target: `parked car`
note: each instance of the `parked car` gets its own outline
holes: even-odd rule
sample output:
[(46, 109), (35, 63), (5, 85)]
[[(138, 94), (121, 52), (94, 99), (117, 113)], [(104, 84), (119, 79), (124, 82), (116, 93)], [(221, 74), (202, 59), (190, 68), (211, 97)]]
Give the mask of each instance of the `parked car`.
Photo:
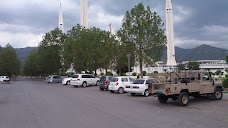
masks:
[(127, 84), (126, 87), (125, 91), (128, 92), (133, 96), (136, 94), (140, 94), (146, 96), (144, 97), (148, 97), (150, 94), (150, 93), (148, 89), (148, 86), (152, 86), (153, 83), (159, 83), (156, 79), (150, 78), (148, 79), (139, 79), (135, 80), (132, 84)]
[(90, 74), (75, 74), (74, 76), (73, 74), (71, 81), (70, 80), (70, 85), (72, 85), (76, 87), (83, 86), (81, 87), (86, 87), (90, 85), (97, 85), (99, 84), (99, 80), (101, 79), (94, 77), (96, 76), (94, 76)]
[(120, 94), (124, 93), (126, 88), (125, 88), (127, 84), (133, 83), (132, 82), (136, 79), (131, 78), (127, 76), (122, 76), (118, 77), (114, 77), (112, 81), (110, 83), (109, 88), (108, 88), (111, 93), (118, 92)]
[(61, 76), (55, 75), (50, 75), (49, 77), (48, 75), (47, 82), (50, 83), (61, 83), (62, 81), (62, 80)]
[(112, 76), (101, 76), (100, 79), (99, 83), (99, 87), (101, 91), (106, 90), (108, 91), (108, 88), (110, 84), (110, 81), (112, 81), (114, 77)]
[(9, 77), (7, 76), (0, 76), (0, 82), (4, 82), (9, 83), (10, 81)]
[(71, 81), (73, 75), (72, 75), (68, 76), (68, 77), (63, 79), (62, 82), (63, 85), (70, 85), (70, 81)]

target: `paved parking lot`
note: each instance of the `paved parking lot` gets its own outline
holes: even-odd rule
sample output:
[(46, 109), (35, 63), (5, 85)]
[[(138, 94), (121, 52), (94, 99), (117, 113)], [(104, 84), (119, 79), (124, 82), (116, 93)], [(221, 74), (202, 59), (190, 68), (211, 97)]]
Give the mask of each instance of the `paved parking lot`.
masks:
[(166, 104), (160, 104), (154, 96), (147, 97), (139, 96), (132, 96), (129, 94), (112, 94), (106, 91), (101, 92), (98, 87), (79, 88), (75, 88), (71, 86), (64, 86), (60, 84), (48, 84), (44, 81), (20, 80), (22, 81), (14, 81), (10, 84), (0, 84), (0, 128), (175, 128), (228, 128), (228, 95), (224, 95), (224, 99), (220, 101), (217, 101), (205, 99), (196, 99), (192, 98), (188, 107), (179, 107), (175, 102), (170, 101)]

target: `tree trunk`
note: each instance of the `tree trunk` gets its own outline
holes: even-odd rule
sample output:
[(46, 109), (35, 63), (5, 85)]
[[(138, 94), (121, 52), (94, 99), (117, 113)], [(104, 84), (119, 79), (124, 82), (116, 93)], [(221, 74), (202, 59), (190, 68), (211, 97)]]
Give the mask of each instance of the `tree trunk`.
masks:
[(121, 76), (121, 67), (119, 67), (119, 74), (117, 75)]
[(105, 70), (105, 74), (107, 74), (107, 70), (108, 70), (106, 66)]
[(143, 77), (142, 64), (142, 59), (141, 57), (139, 61), (140, 67), (140, 75), (142, 79)]

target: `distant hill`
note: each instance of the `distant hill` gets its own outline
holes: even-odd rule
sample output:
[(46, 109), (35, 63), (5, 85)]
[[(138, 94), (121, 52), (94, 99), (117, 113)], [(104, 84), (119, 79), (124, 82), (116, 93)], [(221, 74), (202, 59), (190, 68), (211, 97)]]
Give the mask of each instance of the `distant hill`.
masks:
[(28, 54), (33, 50), (37, 48), (35, 47), (28, 47), (24, 48), (15, 48), (17, 54), (19, 59), (23, 65), (23, 63), (24, 63), (26, 59)]
[[(184, 49), (179, 47), (175, 47), (176, 57), (176, 61), (179, 63), (185, 61), (203, 60), (224, 60), (225, 58), (228, 54), (228, 50), (222, 49), (223, 48), (218, 48), (208, 45), (206, 45), (204, 44), (192, 49)], [(24, 48), (16, 48), (16, 51), (19, 58), (22, 63), (23, 64), (26, 58), (29, 53), (30, 52), (34, 49), (36, 49), (36, 47), (28, 47)], [(163, 56), (162, 55), (162, 60), (166, 62), (167, 51), (165, 49)]]
[[(204, 60), (224, 60), (225, 58), (228, 54), (228, 50), (220, 48), (215, 47), (208, 45), (207, 45), (204, 44), (192, 49), (184, 49), (179, 47), (175, 47), (176, 57), (176, 61), (179, 62), (187, 61)], [(166, 49), (162, 58), (162, 60), (166, 60), (167, 53)]]

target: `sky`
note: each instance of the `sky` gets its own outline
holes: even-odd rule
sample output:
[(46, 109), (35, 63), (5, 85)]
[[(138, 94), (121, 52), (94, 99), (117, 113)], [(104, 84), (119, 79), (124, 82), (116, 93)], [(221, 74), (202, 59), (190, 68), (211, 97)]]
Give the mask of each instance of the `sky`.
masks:
[[(228, 0), (172, 0), (173, 7), (174, 29), (175, 40), (174, 45), (183, 48), (193, 48), (202, 44), (206, 44), (221, 48), (228, 49)], [(41, 41), (44, 34), (58, 27), (59, 4), (60, 0), (0, 0), (0, 45), (4, 47), (9, 42), (14, 48), (35, 47)], [(106, 31), (110, 22), (116, 32), (121, 26), (122, 20), (126, 12), (134, 7), (141, 2), (146, 6), (150, 6), (152, 11), (156, 11), (165, 23), (165, 0), (88, 0), (89, 22), (89, 27), (98, 27)], [(71, 29), (75, 25), (80, 23), (80, 0), (61, 0), (63, 13), (64, 23), (64, 33)]]

